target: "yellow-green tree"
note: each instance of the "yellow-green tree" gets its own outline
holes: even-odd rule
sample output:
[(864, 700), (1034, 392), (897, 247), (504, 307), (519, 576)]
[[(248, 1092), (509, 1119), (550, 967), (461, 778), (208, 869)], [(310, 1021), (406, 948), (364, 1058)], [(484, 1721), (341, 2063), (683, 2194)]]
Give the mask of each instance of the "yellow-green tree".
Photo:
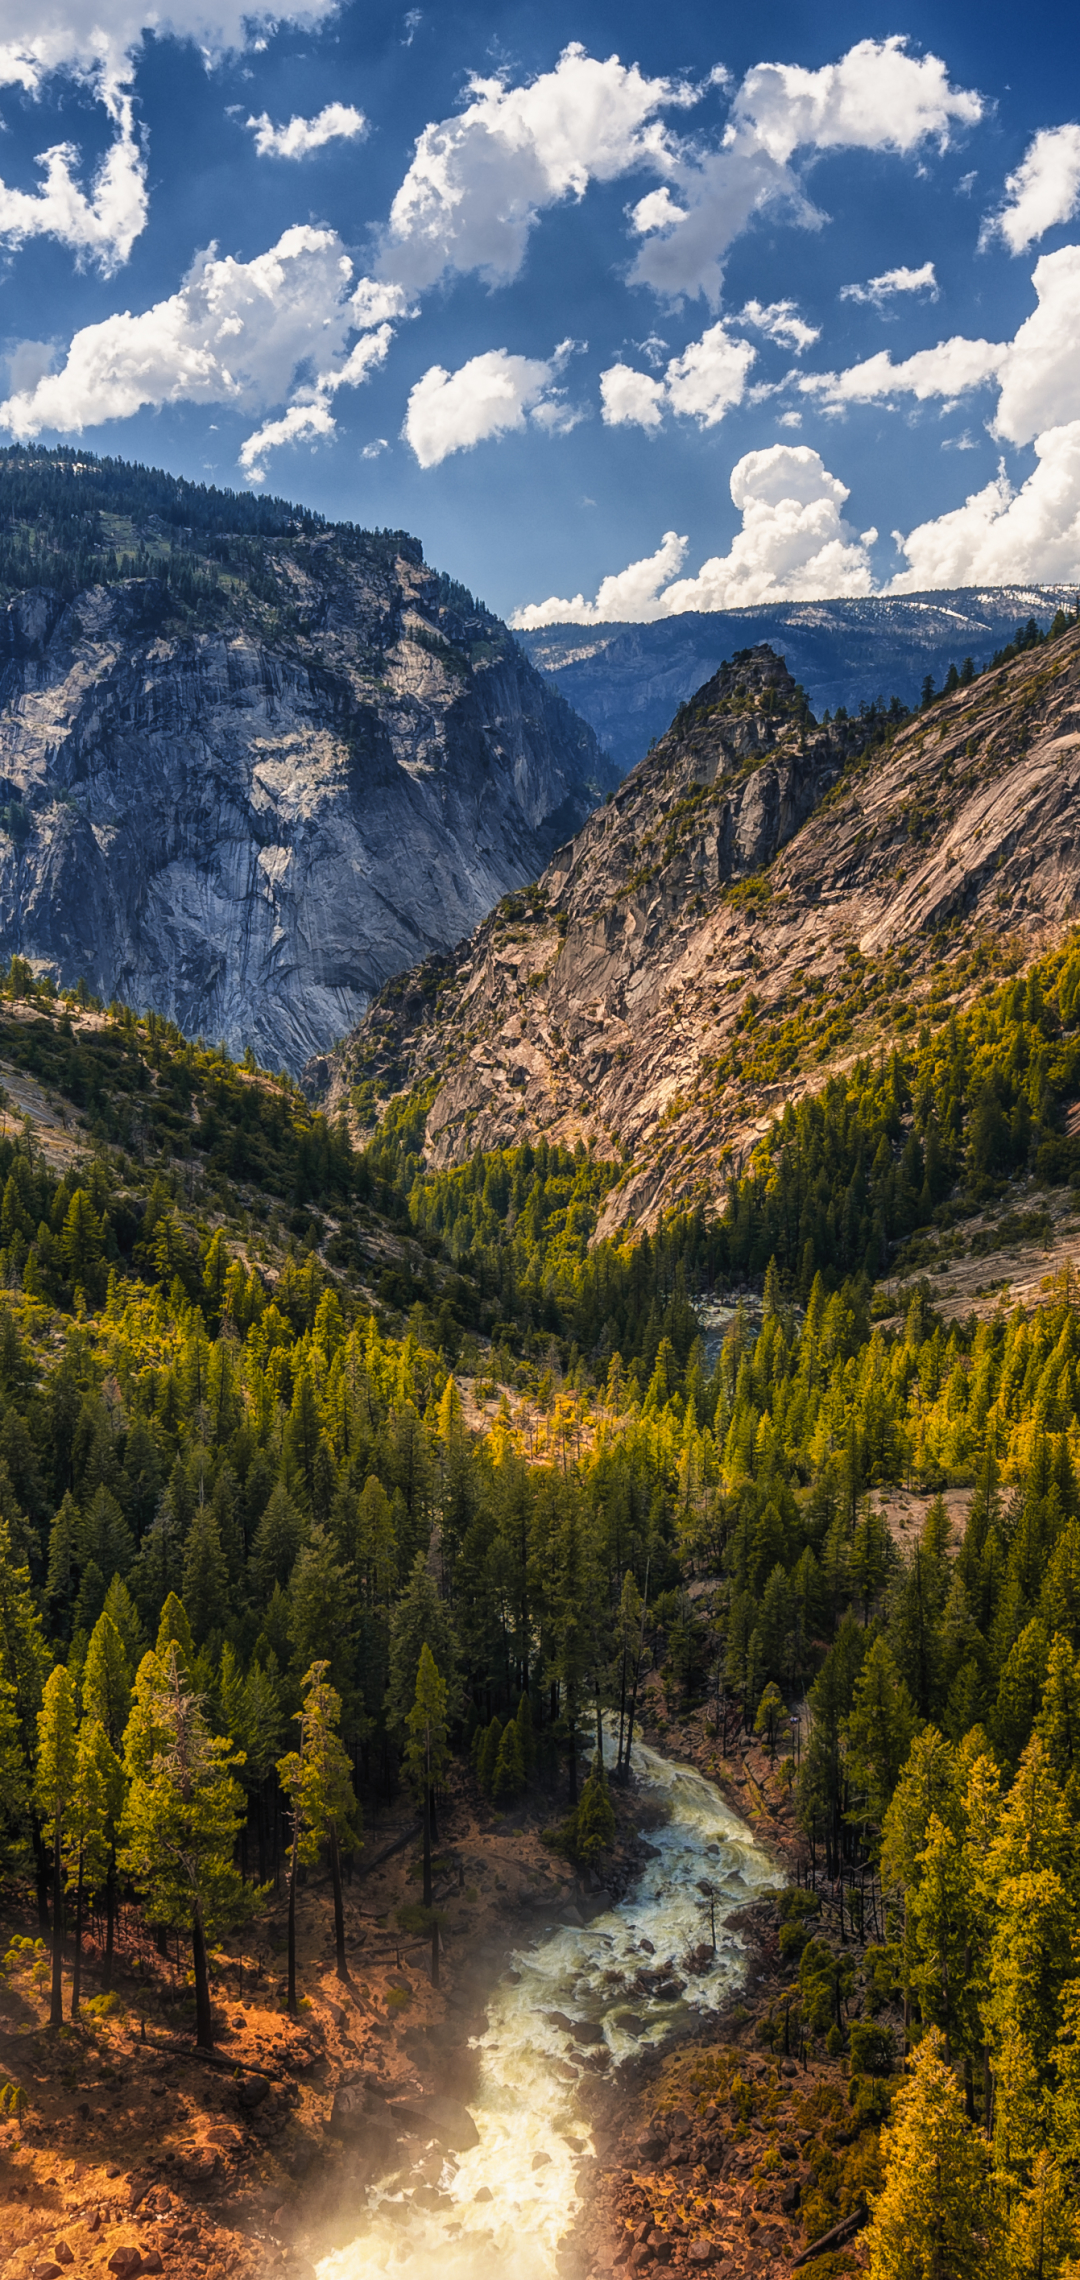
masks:
[(986, 2163), (985, 2149), (967, 2124), (956, 2078), (944, 2061), (941, 2037), (931, 2030), (915, 2053), (910, 2077), (897, 2094), (892, 2125), (881, 2134), (886, 2180), (875, 2202), (869, 2236), (871, 2280), (999, 2280), (1003, 2270), (1000, 2215)]
[[(432, 1904), (431, 1848), (434, 1788), (444, 1773), (448, 1757), (447, 1688), (426, 1640), (419, 1657), (414, 1704), (407, 1718), (406, 1767), (423, 1813), (423, 1906), (429, 1910)], [(437, 1927), (432, 1934), (433, 1979), (438, 1980)]]
[(180, 1929), (190, 1936), (195, 1983), (197, 2040), (201, 2048), (214, 2045), (206, 1941), (216, 1930), (242, 1918), (247, 1899), (232, 1856), (244, 1815), (242, 1794), (232, 1771), (243, 1761), (227, 1739), (211, 1735), (200, 1701), (192, 1692), (183, 1655), (171, 1640), (161, 1655), (146, 1655), (137, 1675), (134, 1701), (125, 1738), (125, 1769), (129, 1781), (123, 1816), (120, 1866), (141, 1888), (150, 1922)]
[(280, 1760), (277, 1770), (291, 1807), (292, 1827), (288, 1892), (288, 2009), (296, 2015), (296, 1891), (299, 1866), (313, 1863), (324, 1840), (329, 1844), (334, 1898), (337, 1977), (347, 1979), (341, 1869), (342, 1844), (351, 1849), (357, 1845), (359, 1810), (354, 1793), (348, 1756), (340, 1737), (341, 1700), (335, 1689), (327, 1682), (328, 1661), (313, 1662), (302, 1682), (302, 1706), (297, 1715), (300, 1726), (300, 1747)]
[(35, 1793), (44, 1839), (51, 1849), (53, 1910), (50, 2026), (57, 2029), (62, 2023), (62, 1963), (64, 1928), (63, 1850), (75, 1788), (77, 1768), (77, 1724), (74, 1689), (67, 1669), (58, 1663), (48, 1677), (38, 1718), (38, 1757)]

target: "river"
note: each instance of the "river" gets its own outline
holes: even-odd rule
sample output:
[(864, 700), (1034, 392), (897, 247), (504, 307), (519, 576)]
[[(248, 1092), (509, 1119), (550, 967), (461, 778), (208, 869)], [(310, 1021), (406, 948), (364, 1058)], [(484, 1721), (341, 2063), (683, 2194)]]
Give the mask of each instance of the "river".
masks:
[[(420, 2280), (556, 2280), (556, 2251), (578, 2208), (578, 2166), (594, 2149), (567, 2064), (576, 2047), (544, 2014), (557, 2011), (600, 2028), (614, 2067), (631, 2054), (675, 2035), (691, 2011), (717, 2011), (744, 1971), (742, 1943), (719, 1919), (778, 1883), (779, 1876), (746, 1827), (702, 1776), (636, 1744), (632, 1762), (640, 1793), (665, 1809), (666, 1819), (648, 1832), (655, 1852), (631, 1895), (585, 1927), (548, 1930), (514, 1954), (489, 2003), (486, 2028), (478, 2042), (480, 2077), (470, 2108), (480, 2140), (470, 2152), (446, 2159), (436, 2181), (447, 2197), (433, 2210), (414, 2205), (406, 2188), (372, 2189), (359, 2235), (319, 2263), (320, 2280), (369, 2280), (388, 2272)], [(715, 1897), (717, 1956), (700, 1975), (687, 1976), (682, 1960), (710, 1936), (709, 1905), (700, 1883), (711, 1883)], [(659, 1983), (645, 1996), (638, 1976), (644, 1967)], [(684, 1990), (663, 1989), (664, 1966)]]

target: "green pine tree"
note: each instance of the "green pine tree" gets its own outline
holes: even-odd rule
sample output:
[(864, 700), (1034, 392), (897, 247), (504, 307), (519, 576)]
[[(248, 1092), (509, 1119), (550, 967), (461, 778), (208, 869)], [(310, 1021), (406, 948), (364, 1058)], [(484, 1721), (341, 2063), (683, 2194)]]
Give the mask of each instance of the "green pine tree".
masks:
[(340, 1738), (341, 1699), (328, 1681), (329, 1663), (324, 1660), (313, 1663), (302, 1681), (302, 1708), (297, 1714), (300, 1725), (300, 1748), (280, 1759), (277, 1770), (290, 1804), (293, 1828), (288, 1885), (288, 2007), (294, 2017), (297, 2011), (295, 1910), (298, 1866), (313, 1863), (323, 1842), (329, 1843), (333, 1884), (337, 1977), (347, 1979), (341, 1871), (341, 1848), (353, 1849), (358, 1843), (358, 1813), (348, 1757)]
[(48, 1676), (37, 1721), (38, 1755), (35, 1794), (44, 1840), (51, 1849), (53, 1910), (50, 2027), (59, 2028), (63, 2021), (62, 1992), (62, 1967), (64, 1928), (63, 1893), (63, 1852), (76, 1781), (77, 1763), (77, 1725), (74, 1689), (67, 1669), (59, 1663)]
[(197, 2041), (205, 2049), (214, 2045), (206, 1942), (215, 1930), (241, 1919), (247, 1902), (233, 1862), (233, 1847), (243, 1819), (243, 1800), (233, 1772), (241, 1760), (228, 1740), (211, 1735), (199, 1701), (191, 1694), (186, 1663), (176, 1641), (168, 1641), (162, 1657), (146, 1655), (136, 1677), (135, 1696), (125, 1738), (125, 1771), (129, 1779), (122, 1824), (121, 1868), (140, 1886), (150, 1921), (183, 1930), (190, 1935), (195, 1980)]

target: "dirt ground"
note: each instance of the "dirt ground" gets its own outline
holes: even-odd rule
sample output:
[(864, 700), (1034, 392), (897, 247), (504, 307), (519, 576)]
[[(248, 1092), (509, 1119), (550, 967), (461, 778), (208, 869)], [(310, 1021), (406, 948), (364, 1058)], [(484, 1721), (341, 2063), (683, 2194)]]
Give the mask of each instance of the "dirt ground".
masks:
[[(344, 2080), (361, 2078), (386, 2098), (445, 2088), (448, 2068), (426, 2046), (429, 2029), (464, 2049), (509, 1946), (542, 1920), (577, 1920), (571, 1869), (540, 1845), (539, 1828), (553, 1817), (548, 1801), (500, 1816), (456, 1773), (441, 1834), (434, 1897), (443, 1915), (439, 1989), (431, 1985), (430, 1944), (400, 1933), (396, 1911), (419, 1898), (419, 1833), (405, 1805), (370, 1826), (356, 1873), (345, 1891), (349, 1979), (335, 1977), (330, 1889), (324, 1880), (307, 1885), (299, 1902), (299, 2019), (292, 2021), (285, 2007), (285, 1892), (240, 1940), (225, 1942), (212, 1959), (217, 2064), (194, 2054), (186, 1953), (164, 1963), (133, 1914), (125, 1911), (114, 1981), (116, 2008), (100, 2004), (101, 1956), (94, 1942), (86, 1943), (81, 2017), (49, 2033), (47, 1958), (30, 1947), (12, 1957), (0, 1981), (0, 2078), (16, 2086), (26, 2102), (21, 2117), (0, 2122), (0, 2272), (5, 2280), (49, 2280), (49, 2274), (116, 2272), (118, 2249), (139, 2252), (126, 2268), (192, 2280), (201, 2273), (259, 2280), (277, 2266), (305, 2280), (315, 2258), (349, 2234), (351, 2163), (330, 2128), (335, 2093)], [(21, 1921), (5, 1921), (5, 1941), (36, 1936), (28, 1899)]]

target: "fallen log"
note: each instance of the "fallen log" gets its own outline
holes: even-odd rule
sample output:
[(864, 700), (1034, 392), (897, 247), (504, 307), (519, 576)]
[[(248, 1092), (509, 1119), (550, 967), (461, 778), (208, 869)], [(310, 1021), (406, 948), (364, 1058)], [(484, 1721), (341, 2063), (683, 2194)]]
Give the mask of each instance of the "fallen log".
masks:
[(865, 2205), (860, 2205), (857, 2209), (841, 2220), (825, 2234), (812, 2243), (793, 2260), (791, 2271), (796, 2271), (820, 2256), (845, 2245), (869, 2220), (869, 2211)]

